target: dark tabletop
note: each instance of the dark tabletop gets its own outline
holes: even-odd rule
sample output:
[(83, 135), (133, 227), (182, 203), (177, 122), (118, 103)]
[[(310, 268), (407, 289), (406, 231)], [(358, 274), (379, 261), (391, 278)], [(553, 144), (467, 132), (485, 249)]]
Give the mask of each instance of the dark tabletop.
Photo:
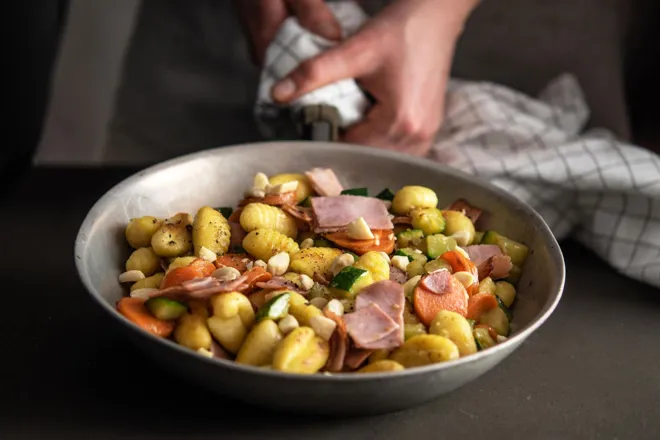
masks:
[(274, 413), (238, 404), (194, 387), (164, 372), (112, 329), (111, 322), (89, 298), (78, 280), (73, 261), (73, 243), (78, 228), (91, 205), (111, 186), (131, 174), (132, 170), (35, 169), (0, 199), (1, 268), (5, 281), (2, 302), (2, 355), (0, 359), (0, 397), (4, 405), (0, 417), (0, 439), (29, 438), (95, 439), (126, 438), (209, 439), (213, 438), (332, 439), (534, 439), (547, 438), (660, 439), (660, 291), (620, 276), (574, 242), (563, 243), (568, 275), (564, 296), (554, 315), (521, 347), (487, 375), (444, 398), (416, 409), (377, 417), (345, 419), (321, 419)]

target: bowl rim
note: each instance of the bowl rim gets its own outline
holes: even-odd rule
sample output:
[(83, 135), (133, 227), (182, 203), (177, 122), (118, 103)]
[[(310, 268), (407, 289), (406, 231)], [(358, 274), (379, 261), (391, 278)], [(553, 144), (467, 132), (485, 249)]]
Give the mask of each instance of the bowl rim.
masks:
[[(456, 368), (492, 356), (499, 352), (516, 346), (544, 324), (556, 308), (563, 294), (566, 274), (564, 258), (560, 246), (543, 218), (528, 204), (482, 178), (425, 158), (411, 156), (398, 152), (351, 144), (294, 140), (289, 141), (244, 143), (207, 149), (187, 154), (152, 165), (135, 173), (116, 184), (95, 202), (88, 212), (77, 233), (74, 248), (74, 259), (78, 275), (89, 295), (120, 324), (130, 328), (141, 337), (166, 347), (177, 350), (179, 354), (192, 357), (203, 362), (236, 370), (242, 373), (258, 374), (263, 376), (300, 382), (316, 381), (351, 382), (390, 379), (423, 374)], [(557, 268), (559, 282), (541, 311), (525, 329), (493, 347), (455, 360), (393, 372), (351, 373), (331, 373), (304, 375), (282, 372), (249, 365), (238, 364), (234, 361), (201, 356), (193, 351), (168, 339), (158, 337), (142, 330), (123, 316), (102, 297), (92, 282), (87, 272), (84, 258), (88, 234), (101, 214), (102, 208), (113, 195), (147, 175), (162, 171), (190, 161), (240, 151), (248, 151), (274, 147), (289, 148), (331, 148), (333, 152), (350, 154), (356, 151), (363, 155), (389, 159), (447, 174), (460, 180), (469, 180), (487, 192), (494, 193), (527, 214), (548, 246), (548, 251)]]

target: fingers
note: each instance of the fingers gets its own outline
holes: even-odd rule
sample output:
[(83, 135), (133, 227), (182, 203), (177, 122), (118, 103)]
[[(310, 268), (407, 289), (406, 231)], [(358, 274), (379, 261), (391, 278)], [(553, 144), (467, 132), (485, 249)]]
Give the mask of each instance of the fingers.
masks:
[(362, 121), (350, 127), (342, 137), (344, 142), (399, 151), (418, 156), (425, 156), (430, 149), (439, 125), (437, 118), (427, 118), (415, 117), (410, 113), (400, 111), (396, 113), (383, 104), (377, 103), (369, 112)]
[(272, 94), (274, 100), (283, 103), (290, 102), (307, 93), (340, 80), (350, 78), (357, 78), (368, 73), (376, 67), (377, 60), (376, 51), (368, 50), (368, 43), (357, 35), (342, 43), (302, 63), (287, 76), (274, 86)]
[(326, 5), (324, 0), (286, 0), (292, 15), (296, 16), (301, 25), (307, 29), (327, 39), (339, 41), (342, 35), (342, 31), (340, 26), (334, 15)]

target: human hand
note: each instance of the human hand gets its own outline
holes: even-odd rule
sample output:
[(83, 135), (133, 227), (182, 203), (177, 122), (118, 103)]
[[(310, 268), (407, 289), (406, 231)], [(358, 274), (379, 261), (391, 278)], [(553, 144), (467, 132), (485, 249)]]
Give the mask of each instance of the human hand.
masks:
[(456, 41), (462, 31), (464, 22), (479, 0), (397, 0), (368, 22), (358, 33), (331, 49), (303, 63), (273, 88), (272, 95), (277, 102), (288, 103), (309, 92), (342, 79), (353, 78), (377, 100), (361, 122), (349, 128), (343, 136), (345, 142), (397, 150), (420, 156), (427, 155), (433, 139), (442, 122), (445, 93)]
[(341, 28), (332, 13), (323, 0), (233, 0), (235, 8), (238, 14), (243, 30), (247, 37), (253, 62), (259, 66), (263, 63), (265, 52), (284, 20), (291, 15), (296, 16), (300, 24), (307, 29), (330, 40), (339, 40), (341, 36)]

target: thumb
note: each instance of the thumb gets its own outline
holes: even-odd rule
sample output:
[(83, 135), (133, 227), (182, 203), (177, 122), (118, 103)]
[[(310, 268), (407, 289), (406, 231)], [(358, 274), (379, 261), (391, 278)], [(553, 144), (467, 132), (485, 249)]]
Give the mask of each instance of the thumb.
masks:
[(283, 79), (276, 83), (271, 92), (273, 99), (278, 102), (285, 103), (290, 102), (307, 93), (343, 79), (356, 78), (367, 74), (376, 67), (377, 58), (374, 51), (369, 51), (364, 40), (359, 38), (359, 34), (342, 43), (302, 63)]
[(337, 41), (341, 39), (342, 33), (341, 27), (332, 12), (326, 4), (324, 0), (288, 0), (287, 3), (291, 12), (298, 20), (301, 25), (307, 29), (319, 35), (328, 39)]

